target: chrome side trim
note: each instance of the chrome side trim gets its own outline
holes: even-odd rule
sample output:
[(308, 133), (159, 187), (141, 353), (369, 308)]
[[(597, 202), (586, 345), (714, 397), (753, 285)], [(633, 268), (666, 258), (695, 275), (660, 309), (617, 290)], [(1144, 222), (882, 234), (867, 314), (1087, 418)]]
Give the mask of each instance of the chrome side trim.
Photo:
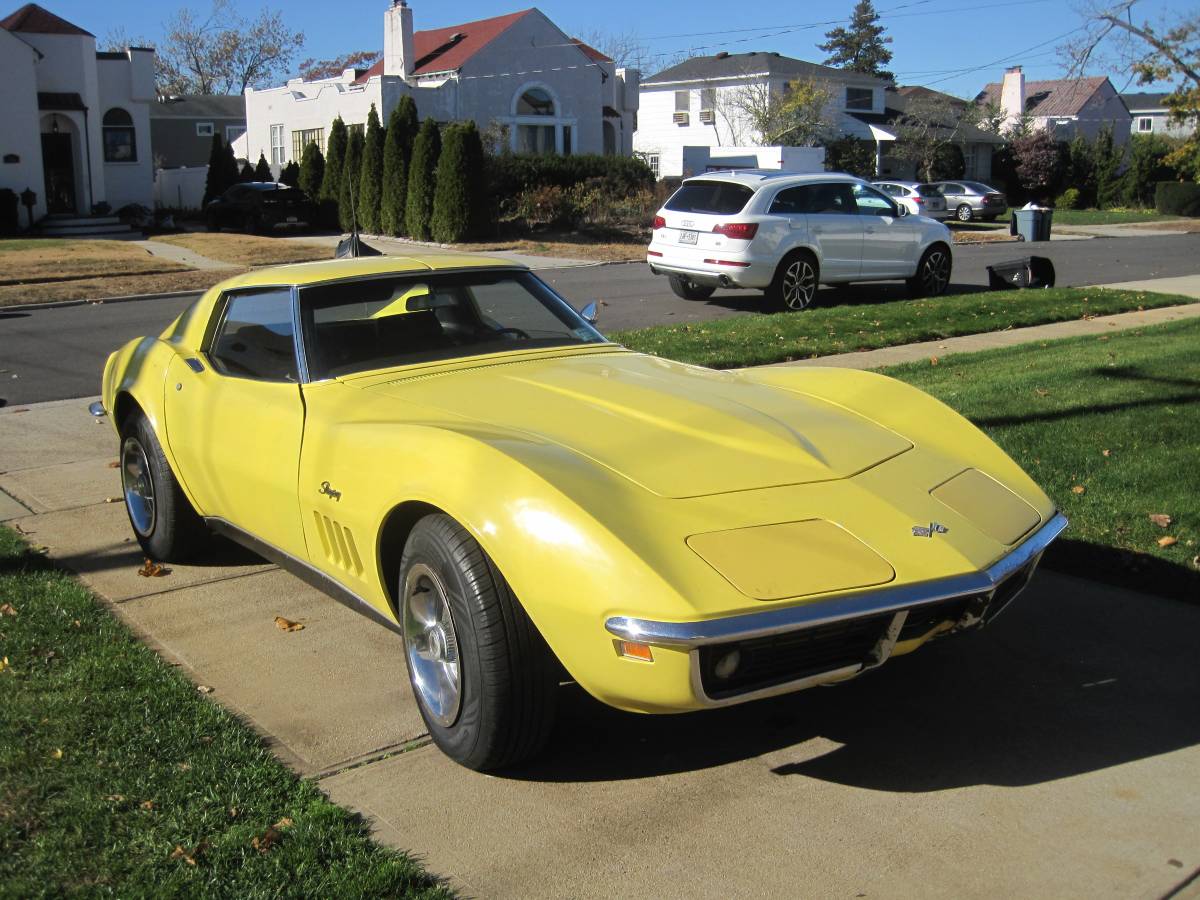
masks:
[(403, 636), (403, 629), (397, 622), (389, 618), (370, 603), (348, 589), (339, 582), (305, 562), (242, 529), (225, 519), (218, 517), (206, 517), (204, 521), (208, 528), (278, 565), (311, 586), (323, 592), (336, 601), (399, 635)]
[(101, 401), (95, 401), (89, 404), (88, 409), (89, 413), (94, 417), (103, 417), (107, 415), (107, 411)]
[(1053, 518), (1013, 551), (983, 571), (927, 582), (849, 594), (790, 607), (702, 621), (684, 622), (661, 622), (620, 616), (609, 618), (604, 625), (610, 633), (621, 639), (684, 648), (759, 637), (812, 627), (868, 615), (910, 609), (962, 596), (990, 593), (1004, 579), (1035, 559), (1067, 527), (1067, 519), (1059, 512)]

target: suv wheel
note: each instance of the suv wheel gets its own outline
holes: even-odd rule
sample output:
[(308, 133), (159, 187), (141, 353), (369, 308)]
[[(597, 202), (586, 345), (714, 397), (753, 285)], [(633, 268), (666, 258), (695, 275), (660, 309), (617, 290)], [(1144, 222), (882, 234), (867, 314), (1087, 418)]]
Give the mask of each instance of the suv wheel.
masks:
[(906, 281), (911, 296), (916, 297), (937, 296), (945, 292), (950, 282), (952, 267), (952, 259), (949, 251), (944, 244), (933, 244), (923, 254), (913, 277)]
[(701, 300), (709, 298), (715, 292), (715, 287), (697, 284), (682, 276), (671, 274), (668, 278), (672, 291), (680, 298), (688, 300)]
[(819, 266), (814, 256), (804, 250), (785, 258), (778, 268), (773, 281), (764, 294), (772, 307), (788, 311), (798, 311), (809, 307), (815, 299), (819, 281)]

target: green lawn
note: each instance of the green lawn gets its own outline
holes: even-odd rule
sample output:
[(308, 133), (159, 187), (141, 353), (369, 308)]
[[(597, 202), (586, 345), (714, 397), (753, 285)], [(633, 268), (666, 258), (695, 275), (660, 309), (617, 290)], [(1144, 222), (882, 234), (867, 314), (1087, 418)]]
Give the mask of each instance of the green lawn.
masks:
[[(1097, 225), (1165, 222), (1179, 219), (1179, 217), (1159, 215), (1155, 210), (1098, 210), (1094, 209), (1076, 210), (1063, 210), (1055, 209), (1053, 215), (1052, 225)], [(997, 221), (1007, 223), (1009, 216)]]
[[(885, 371), (937, 396), (984, 428), (1055, 499), (1072, 523), (1046, 559), (1053, 565), (1166, 594), (1200, 601), (1200, 383), (1200, 320), (1179, 323), (1114, 332), (1110, 335), (1028, 344), (1015, 348), (944, 357), (936, 367), (923, 363), (894, 367)], [(1173, 520), (1166, 529), (1150, 521), (1151, 514), (1166, 514)], [(1169, 546), (1158, 545), (1162, 538), (1175, 538)]]
[(737, 316), (710, 322), (655, 327), (613, 333), (609, 337), (633, 349), (691, 363), (720, 368), (756, 365), (944, 338), (1134, 310), (1196, 302), (1191, 298), (1175, 295), (1100, 289), (1057, 288), (1046, 290), (981, 292), (926, 299), (871, 303), (844, 302), (832, 307), (817, 306), (802, 312)]
[(374, 844), (364, 823), (325, 799), (314, 784), (298, 779), (276, 761), (255, 734), (146, 648), (78, 583), (26, 548), (12, 531), (0, 527), (0, 897), (47, 897), (79, 894), (131, 897), (445, 897), (450, 895), (409, 858)]

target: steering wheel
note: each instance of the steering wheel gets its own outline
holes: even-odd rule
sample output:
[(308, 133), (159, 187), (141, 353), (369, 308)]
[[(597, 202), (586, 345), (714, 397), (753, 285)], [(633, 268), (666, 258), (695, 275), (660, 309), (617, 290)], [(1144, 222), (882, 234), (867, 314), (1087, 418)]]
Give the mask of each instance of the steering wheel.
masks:
[(494, 333), (499, 335), (512, 334), (524, 339), (530, 339), (530, 335), (522, 329), (513, 327), (502, 327), (493, 329)]

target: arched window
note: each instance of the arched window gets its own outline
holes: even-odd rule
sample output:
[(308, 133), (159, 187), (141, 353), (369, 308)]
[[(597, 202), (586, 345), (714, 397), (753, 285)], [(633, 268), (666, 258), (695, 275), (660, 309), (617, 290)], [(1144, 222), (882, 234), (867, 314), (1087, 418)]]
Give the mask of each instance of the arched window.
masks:
[(106, 162), (137, 162), (135, 131), (132, 117), (126, 110), (119, 108), (112, 108), (105, 113), (102, 122), (104, 157)]
[(555, 116), (554, 101), (546, 90), (535, 87), (524, 92), (518, 100), (516, 114), (520, 116)]

